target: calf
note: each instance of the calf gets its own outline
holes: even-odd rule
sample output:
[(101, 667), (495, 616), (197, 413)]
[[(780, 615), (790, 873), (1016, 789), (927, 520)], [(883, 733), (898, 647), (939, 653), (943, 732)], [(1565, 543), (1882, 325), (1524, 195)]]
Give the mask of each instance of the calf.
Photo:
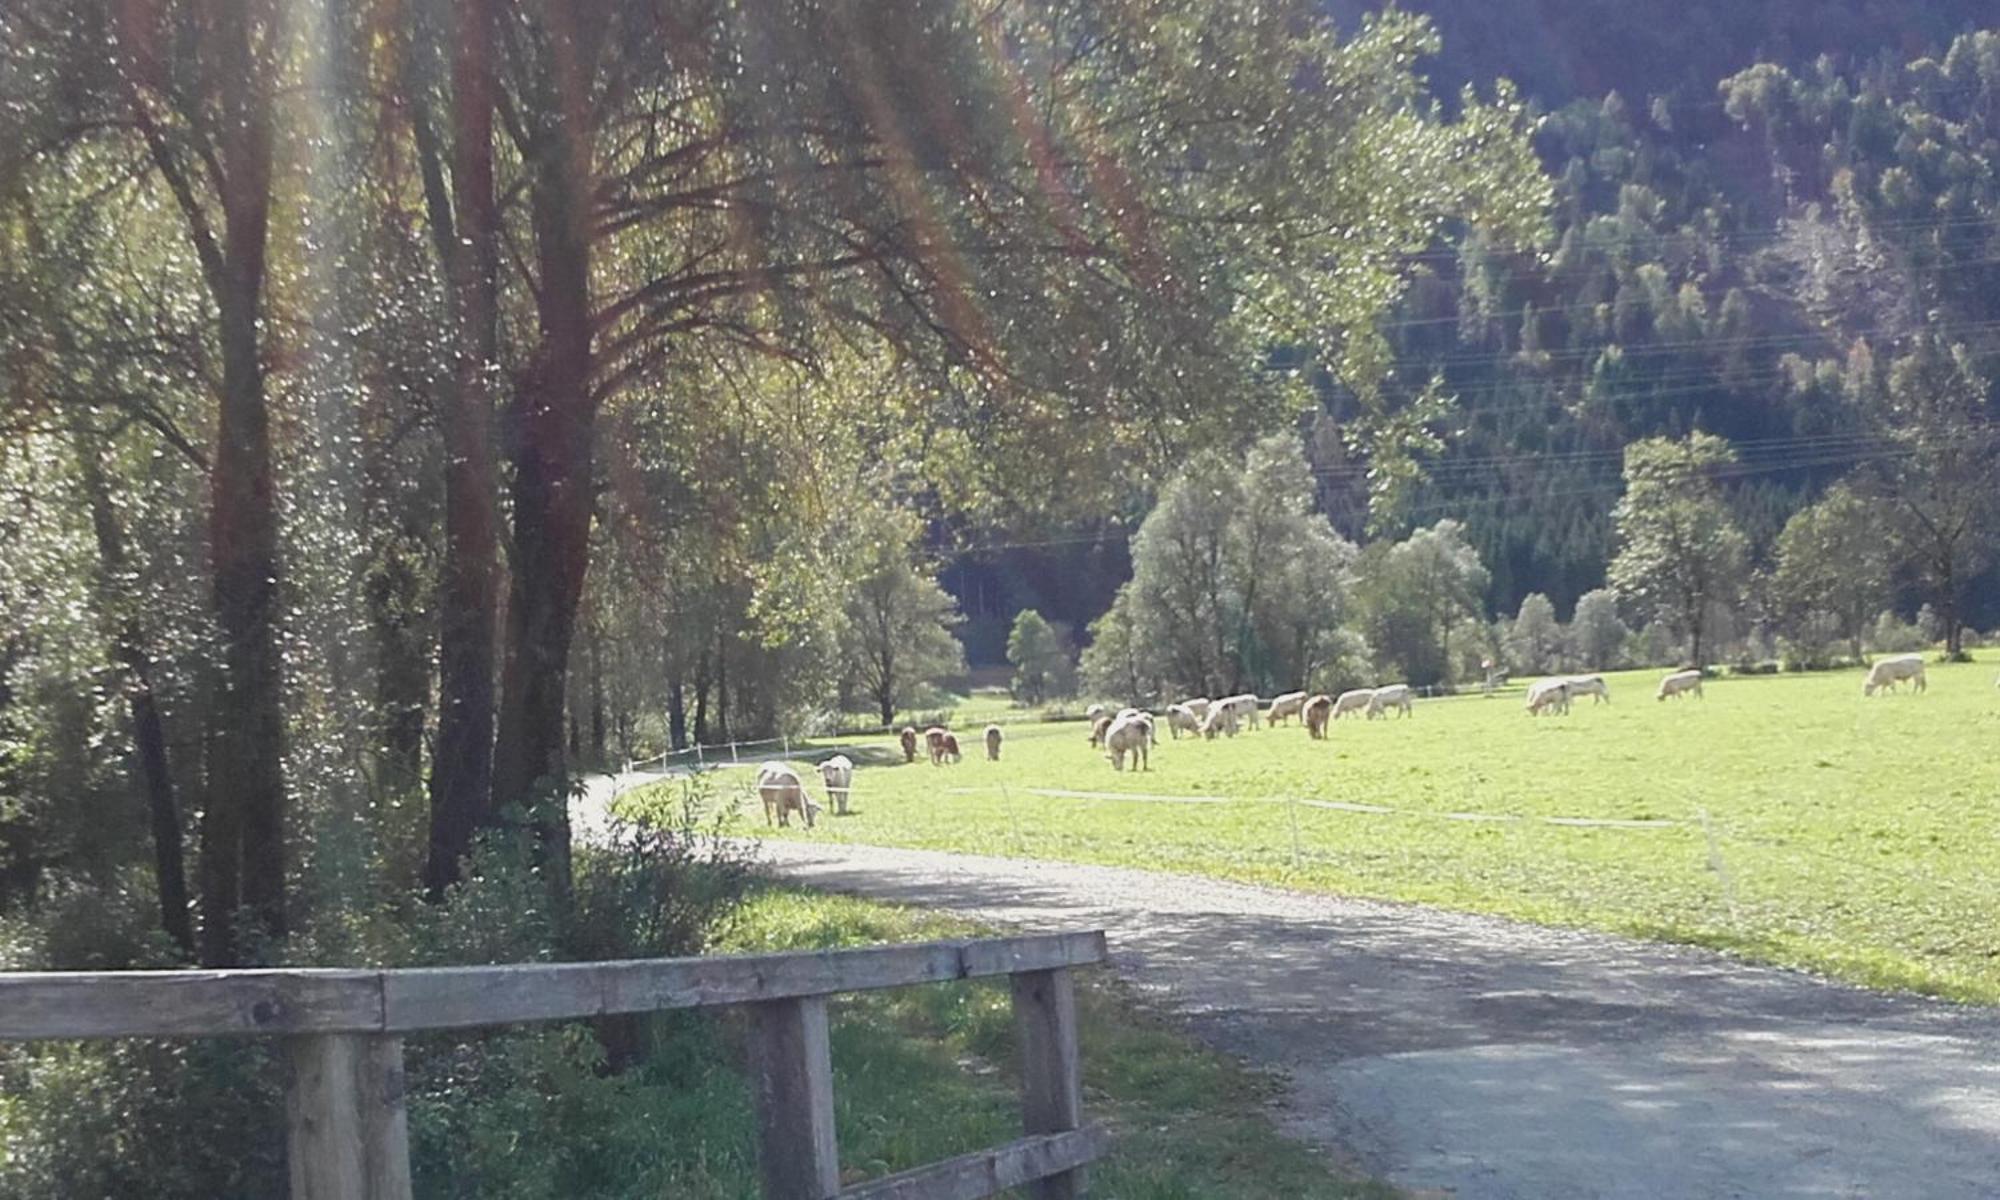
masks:
[(989, 724), (984, 731), (985, 748), (988, 761), (999, 761), (1004, 734), (1000, 726), (993, 724)]
[(844, 755), (836, 755), (818, 764), (818, 769), (836, 815), (847, 815), (854, 769), (852, 761)]
[(917, 749), (918, 733), (914, 727), (905, 727), (899, 734), (900, 745), (905, 755), (906, 763), (913, 763)]
[(1864, 683), (1864, 696), (1872, 696), (1877, 690), (1894, 691), (1899, 684), (1905, 681), (1911, 681), (1913, 692), (1921, 693), (1927, 690), (1924, 661), (1920, 654), (1906, 654), (1878, 659), (1873, 665)]

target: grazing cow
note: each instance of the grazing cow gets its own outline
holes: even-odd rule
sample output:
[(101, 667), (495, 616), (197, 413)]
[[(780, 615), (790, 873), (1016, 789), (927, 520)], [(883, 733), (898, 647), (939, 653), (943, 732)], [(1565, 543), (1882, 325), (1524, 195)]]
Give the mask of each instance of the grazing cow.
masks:
[(762, 801), (768, 823), (788, 828), (790, 814), (797, 811), (807, 829), (814, 828), (817, 809), (796, 770), (784, 764), (770, 763), (759, 769), (756, 786)]
[(1123, 771), (1127, 753), (1132, 754), (1136, 770), (1149, 770), (1148, 751), (1154, 733), (1151, 719), (1142, 713), (1117, 718), (1106, 733), (1104, 741), (1115, 770)]
[(1586, 694), (1593, 697), (1593, 704), (1610, 702), (1608, 685), (1601, 674), (1568, 677), (1572, 698), (1579, 698)]
[(1105, 735), (1114, 719), (1110, 714), (1100, 714), (1091, 720), (1091, 730), (1087, 740), (1092, 748), (1098, 748), (1102, 743)]
[(1371, 720), (1383, 715), (1391, 708), (1398, 710), (1400, 716), (1412, 716), (1413, 692), (1407, 684), (1397, 684), (1375, 689), (1370, 697), (1366, 711), (1367, 719)]
[(1194, 697), (1183, 701), (1182, 704), (1198, 721), (1205, 718), (1212, 702), (1206, 697)]
[(941, 740), (939, 752), (939, 764), (952, 763), (959, 763), (962, 759), (959, 743), (954, 734), (946, 731)]
[(1094, 724), (1101, 717), (1107, 715), (1107, 710), (1103, 704), (1091, 704), (1085, 711), (1085, 720)]
[(1669, 674), (1661, 679), (1656, 696), (1657, 700), (1663, 701), (1671, 697), (1678, 699), (1685, 694), (1691, 694), (1698, 698), (1703, 698), (1703, 673), (1697, 669), (1688, 669)]
[(900, 745), (905, 755), (906, 763), (913, 763), (917, 749), (918, 737), (918, 731), (913, 727), (905, 727), (899, 734)]
[(1173, 704), (1168, 707), (1164, 716), (1172, 737), (1177, 740), (1183, 732), (1198, 734), (1200, 730), (1201, 720), (1186, 704)]
[(1215, 703), (1231, 710), (1236, 719), (1252, 729), (1258, 728), (1261, 710), (1258, 698), (1254, 693), (1245, 693), (1226, 698)]
[(984, 732), (987, 761), (999, 761), (1004, 734), (1000, 726), (989, 723)]
[(836, 815), (847, 815), (855, 767), (851, 760), (843, 755), (836, 755), (818, 764), (818, 769)]
[(1913, 692), (1920, 693), (1927, 690), (1924, 661), (1921, 654), (1906, 654), (1879, 659), (1874, 663), (1864, 683), (1864, 696), (1872, 696), (1877, 690), (1894, 691), (1899, 684), (1905, 681), (1911, 682)]
[(1200, 732), (1205, 739), (1212, 740), (1220, 733), (1233, 738), (1238, 733), (1238, 723), (1235, 712), (1222, 704), (1218, 703), (1211, 706), (1200, 727)]
[(1538, 716), (1548, 712), (1567, 714), (1570, 708), (1570, 685), (1567, 679), (1553, 678), (1539, 681), (1530, 687), (1527, 697), (1526, 710), (1530, 716)]
[(1270, 705), (1267, 716), (1270, 723), (1274, 726), (1300, 714), (1308, 695), (1306, 691), (1296, 691), (1282, 694), (1274, 698)]
[(1136, 707), (1130, 707), (1119, 710), (1113, 721), (1134, 717), (1142, 717), (1147, 720), (1149, 731), (1152, 737), (1152, 744), (1157, 746), (1157, 724), (1150, 712)]
[(1331, 718), (1334, 702), (1333, 697), (1323, 694), (1317, 694), (1307, 700), (1302, 709), (1302, 719), (1311, 739), (1325, 739), (1327, 726)]
[(1335, 700), (1330, 719), (1338, 720), (1343, 714), (1365, 712), (1371, 703), (1374, 693), (1373, 689), (1353, 689), (1341, 693)]
[(940, 766), (942, 762), (945, 740), (951, 736), (946, 729), (940, 726), (932, 726), (925, 731), (924, 736), (930, 760), (933, 766)]

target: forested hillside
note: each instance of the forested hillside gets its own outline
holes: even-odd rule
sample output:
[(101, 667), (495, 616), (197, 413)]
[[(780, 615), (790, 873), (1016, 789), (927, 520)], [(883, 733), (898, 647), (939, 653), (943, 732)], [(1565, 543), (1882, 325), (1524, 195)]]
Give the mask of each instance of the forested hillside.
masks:
[[(1921, 334), (1968, 345), (1990, 382), (2000, 246), (1995, 53), (1992, 35), (1959, 37), (1989, 12), (1975, 3), (1592, 4), (1434, 0), (1409, 6), (1435, 19), (1444, 43), (1425, 71), (1440, 96), (1510, 78), (1543, 114), (1535, 147), (1557, 190), (1547, 243), (1531, 251), (1496, 249), (1475, 235), (1414, 251), (1415, 282), (1382, 330), (1394, 368), (1368, 396), (1321, 377), (1321, 413), (1304, 425), (1321, 507), (1349, 538), (1401, 532), (1448, 515), (1463, 520), (1491, 575), (1486, 599), (1494, 613), (1512, 614), (1527, 593), (1547, 593), (1563, 611), (1606, 577), (1623, 447), (1635, 438), (1709, 430), (1736, 445), (1726, 491), (1759, 563), (1771, 566), (1784, 522), (1836, 479), (1901, 455), (1884, 391), (1890, 368)], [(1019, 603), (1079, 623), (1101, 610), (1120, 577), (1124, 524), (1078, 530), (1073, 542), (966, 557), (955, 572), (968, 611), (998, 622)], [(1974, 625), (2000, 623), (2000, 590), (1989, 572), (1967, 590)], [(1349, 23), (1361, 5), (1330, 6)], [(1054, 595), (1036, 581), (1063, 579)]]

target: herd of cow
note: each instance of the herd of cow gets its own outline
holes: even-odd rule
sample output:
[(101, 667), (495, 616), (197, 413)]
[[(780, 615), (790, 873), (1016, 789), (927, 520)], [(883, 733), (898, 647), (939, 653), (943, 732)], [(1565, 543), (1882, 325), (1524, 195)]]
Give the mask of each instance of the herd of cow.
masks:
[[(1412, 715), (1414, 692), (1406, 683), (1346, 691), (1337, 695), (1290, 692), (1277, 696), (1266, 706), (1255, 694), (1246, 693), (1215, 700), (1197, 696), (1168, 706), (1162, 719), (1173, 736), (1234, 737), (1242, 727), (1257, 728), (1261, 717), (1275, 727), (1297, 717), (1313, 739), (1324, 739), (1328, 724), (1346, 714), (1370, 718)], [(1103, 749), (1115, 769), (1123, 771), (1128, 757), (1139, 770), (1149, 769), (1149, 748), (1157, 743), (1157, 719), (1148, 711), (1130, 707), (1115, 712), (1094, 704), (1086, 712), (1091, 747)], [(810, 829), (819, 810), (796, 769), (775, 762), (761, 768), (756, 782), (768, 820), (784, 827), (795, 812)], [(1529, 686), (1525, 708), (1530, 716), (1568, 714), (1572, 702), (1588, 695), (1596, 703), (1610, 703), (1609, 686), (1601, 674), (1549, 677)], [(1890, 692), (1907, 682), (1915, 693), (1926, 690), (1925, 664), (1920, 653), (1879, 658), (1871, 667), (1862, 687), (1865, 697)], [(915, 762), (921, 744), (934, 767), (955, 763), (963, 759), (956, 735), (940, 725), (919, 732), (914, 726), (901, 729), (898, 740), (906, 762)], [(820, 763), (818, 769), (836, 813), (846, 813), (855, 765), (842, 754)], [(1704, 673), (1696, 668), (1669, 672), (1659, 683), (1655, 699), (1703, 698)], [(999, 760), (1005, 733), (999, 725), (985, 727), (984, 744), (988, 761)]]

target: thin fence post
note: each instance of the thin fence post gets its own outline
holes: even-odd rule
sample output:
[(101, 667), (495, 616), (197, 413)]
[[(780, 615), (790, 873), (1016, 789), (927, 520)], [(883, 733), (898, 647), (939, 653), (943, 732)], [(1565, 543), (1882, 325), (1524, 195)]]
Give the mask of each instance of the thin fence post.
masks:
[(291, 1071), (287, 1086), (287, 1139), (291, 1200), (409, 1200), (412, 1195), (404, 1092), (405, 1081), (401, 1038), (383, 1035), (323, 1034), (287, 1038)]
[(834, 1115), (826, 998), (804, 997), (749, 1005), (751, 1017), (750, 1062), (758, 1124), (758, 1153), (764, 1200), (825, 1200), (836, 1195), (840, 1186)]
[(730, 756), (731, 763), (734, 764), (738, 762), (738, 745), (736, 741), (732, 740), (729, 744)]
[[(1014, 1016), (1021, 1057), (1024, 1132), (1031, 1135), (1067, 1132), (1081, 1128), (1081, 1083), (1073, 980), (1067, 968), (1020, 972), (1011, 977)], [(1083, 1194), (1086, 1184), (1084, 1168), (1075, 1168), (1030, 1185), (1030, 1194), (1038, 1200), (1073, 1200)]]
[(697, 743), (694, 748), (697, 768), (698, 771), (706, 767), (701, 744)]

